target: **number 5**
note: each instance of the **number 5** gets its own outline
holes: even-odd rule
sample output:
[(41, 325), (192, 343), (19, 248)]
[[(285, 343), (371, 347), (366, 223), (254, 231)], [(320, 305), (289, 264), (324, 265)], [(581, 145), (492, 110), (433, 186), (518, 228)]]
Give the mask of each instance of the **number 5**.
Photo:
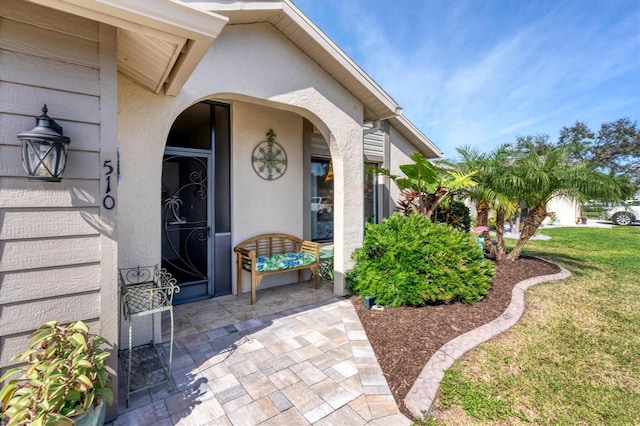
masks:
[(109, 171), (105, 173), (105, 175), (109, 175), (113, 173), (114, 169), (110, 164), (112, 160), (105, 160), (103, 164), (103, 167), (108, 168)]

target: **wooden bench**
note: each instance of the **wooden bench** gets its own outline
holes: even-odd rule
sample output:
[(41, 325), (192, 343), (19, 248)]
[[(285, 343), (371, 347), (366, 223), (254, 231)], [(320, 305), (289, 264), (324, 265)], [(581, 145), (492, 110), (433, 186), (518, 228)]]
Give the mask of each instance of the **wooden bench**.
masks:
[(237, 255), (237, 280), (236, 295), (240, 296), (242, 289), (242, 271), (248, 271), (251, 275), (251, 305), (255, 304), (256, 298), (256, 290), (264, 276), (283, 272), (298, 271), (298, 282), (302, 281), (302, 270), (310, 268), (315, 278), (315, 289), (318, 289), (319, 280), (320, 244), (303, 240), (291, 235), (280, 233), (272, 233), (259, 235), (244, 241), (236, 246), (234, 250)]

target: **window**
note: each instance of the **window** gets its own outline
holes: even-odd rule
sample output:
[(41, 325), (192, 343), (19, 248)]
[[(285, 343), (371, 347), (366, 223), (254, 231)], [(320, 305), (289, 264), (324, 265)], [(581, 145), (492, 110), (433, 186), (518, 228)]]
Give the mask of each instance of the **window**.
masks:
[(310, 202), (311, 226), (311, 237), (312, 241), (327, 242), (333, 241), (333, 197), (334, 193), (333, 180), (333, 173), (329, 159), (319, 158), (311, 158), (311, 198)]
[[(311, 198), (310, 203), (311, 225), (311, 240), (319, 242), (333, 242), (333, 229), (334, 225), (333, 218), (334, 211), (333, 200), (334, 191), (333, 180), (333, 172), (330, 160), (323, 158), (311, 158)], [(377, 172), (379, 165), (375, 163), (365, 163), (365, 176), (363, 188), (364, 192), (364, 222), (379, 223)]]
[(378, 223), (379, 219), (378, 214), (378, 195), (377, 174), (378, 164), (374, 163), (365, 163), (364, 199), (364, 217), (365, 223)]

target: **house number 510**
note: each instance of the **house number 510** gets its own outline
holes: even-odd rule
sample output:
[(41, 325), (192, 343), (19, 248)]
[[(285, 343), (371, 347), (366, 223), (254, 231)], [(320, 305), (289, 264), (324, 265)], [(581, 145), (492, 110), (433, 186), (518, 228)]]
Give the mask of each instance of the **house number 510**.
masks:
[(115, 204), (115, 199), (110, 195), (111, 189), (111, 178), (114, 172), (114, 168), (111, 164), (112, 160), (105, 160), (102, 167), (106, 169), (105, 175), (106, 179), (106, 186), (105, 195), (102, 202), (104, 209), (110, 210), (114, 208)]

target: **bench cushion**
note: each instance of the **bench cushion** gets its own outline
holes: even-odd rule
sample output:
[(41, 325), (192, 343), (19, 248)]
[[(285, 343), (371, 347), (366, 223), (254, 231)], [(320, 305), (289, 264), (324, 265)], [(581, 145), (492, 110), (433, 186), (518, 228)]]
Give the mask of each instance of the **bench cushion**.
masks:
[(288, 269), (312, 264), (316, 262), (316, 257), (312, 254), (299, 252), (295, 253), (275, 254), (271, 256), (260, 256), (256, 258), (256, 271), (260, 272), (271, 271), (275, 271)]

